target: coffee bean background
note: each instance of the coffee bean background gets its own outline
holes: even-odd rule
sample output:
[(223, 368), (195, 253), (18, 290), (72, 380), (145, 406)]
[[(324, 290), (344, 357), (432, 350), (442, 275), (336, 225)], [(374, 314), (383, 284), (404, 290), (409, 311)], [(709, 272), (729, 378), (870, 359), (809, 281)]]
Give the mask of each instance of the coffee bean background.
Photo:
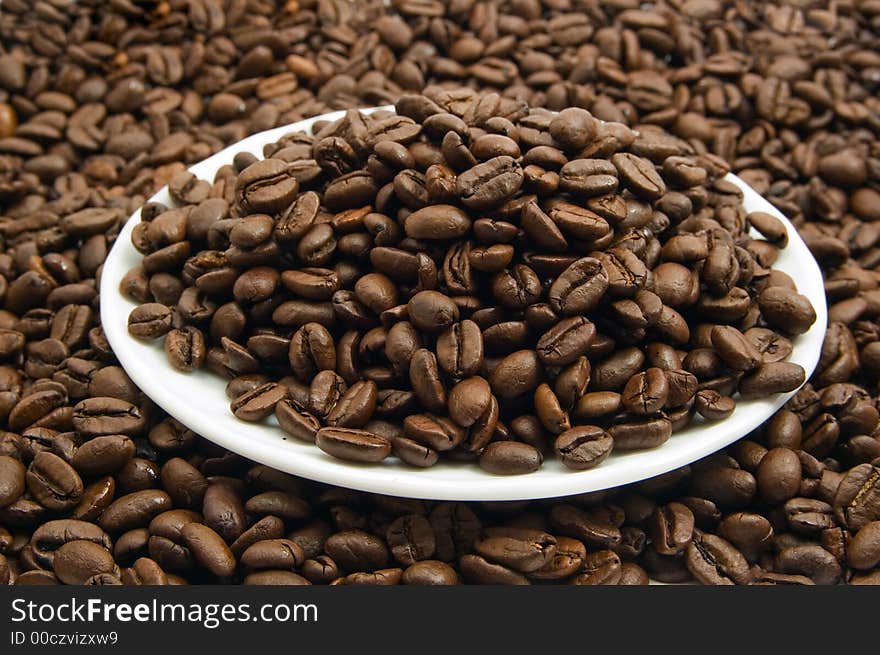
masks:
[[(641, 584), (649, 579), (728, 584), (876, 584), (880, 481), (877, 398), (880, 363), (877, 281), (880, 198), (877, 136), (880, 6), (875, 2), (633, 2), (401, 0), (384, 9), (381, 3), (238, 0), (102, 3), (4, 0), (0, 9), (0, 384), (0, 581), (16, 583), (142, 584), (204, 582), (380, 584), (573, 582)], [(819, 366), (806, 387), (762, 428), (722, 453), (654, 480), (583, 497), (518, 503), (425, 503), (328, 488), (292, 478), (219, 449), (159, 412), (117, 366), (100, 329), (96, 277), (122, 220), (165, 183), (182, 202), (202, 204), (210, 190), (184, 173), (186, 167), (250, 133), (334, 109), (392, 103), (431, 84), (479, 89), (550, 110), (578, 107), (633, 127), (661, 126), (702, 154), (718, 157), (792, 219), (825, 272), (830, 321)], [(182, 254), (173, 248), (145, 262), (154, 278), (129, 277), (129, 290), (161, 303), (177, 296), (195, 317), (206, 308), (169, 278), (153, 276)], [(209, 356), (198, 337), (184, 332), (171, 340), (183, 367)], [(592, 456), (602, 444), (579, 434), (563, 445), (573, 460)], [(574, 169), (559, 177), (567, 184), (602, 184), (602, 173)], [(785, 345), (764, 332), (751, 344), (766, 357), (785, 351)], [(582, 128), (552, 136), (576, 149), (589, 134)], [(301, 250), (319, 259), (328, 237), (318, 232)], [(336, 198), (364, 189), (365, 179), (354, 176), (338, 186)], [(707, 393), (699, 400), (706, 412), (724, 414), (725, 405)], [(165, 330), (160, 313), (143, 316), (142, 330)], [(217, 207), (208, 204), (193, 229), (214, 222)], [(241, 406), (259, 414), (269, 388)], [(614, 399), (597, 390), (590, 406), (613, 406)], [(412, 461), (428, 455), (416, 442), (404, 445)], [(266, 382), (241, 380), (239, 396)], [(702, 356), (693, 364), (711, 371), (714, 358)], [(260, 207), (267, 200), (256, 192), (243, 200)], [(557, 183), (533, 169), (535, 185)], [(687, 179), (700, 174), (683, 165), (675, 174)], [(262, 228), (254, 224), (240, 236), (245, 242)], [(763, 236), (782, 245), (770, 224)], [(440, 175), (431, 184), (441, 194), (446, 180)], [(286, 229), (297, 239), (293, 216)], [(764, 300), (771, 313), (780, 300)]]

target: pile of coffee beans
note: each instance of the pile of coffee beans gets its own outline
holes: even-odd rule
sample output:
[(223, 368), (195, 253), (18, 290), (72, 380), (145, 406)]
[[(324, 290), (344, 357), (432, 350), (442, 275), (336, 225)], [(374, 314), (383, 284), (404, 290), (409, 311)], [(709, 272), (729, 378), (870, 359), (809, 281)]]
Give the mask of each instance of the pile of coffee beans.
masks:
[[(733, 393), (758, 398), (798, 388), (806, 378), (801, 366), (783, 361), (793, 349), (788, 337), (806, 332), (817, 316), (790, 276), (770, 268), (788, 237), (784, 223), (766, 212), (745, 213), (740, 188), (721, 178), (727, 165), (658, 129), (637, 133), (620, 123), (598, 121), (584, 108), (568, 108), (557, 114), (496, 95), (429, 87), (423, 95), (403, 95), (392, 113), (363, 114), (354, 109), (311, 134), (293, 133), (265, 147), (266, 160), (243, 152), (217, 171), (213, 186), (183, 171), (168, 185), (174, 208), (150, 203), (131, 237), (144, 259), (121, 283), (122, 292), (140, 303), (129, 315), (129, 334), (142, 339), (163, 339), (171, 366), (188, 371), (206, 366), (229, 379), (232, 412), (241, 419), (256, 422), (274, 414), (284, 431), (346, 461), (379, 462), (392, 452), (415, 467), (433, 466), (443, 455), (477, 459), (484, 470), (500, 474), (532, 473), (552, 449), (569, 468), (583, 470), (599, 465), (611, 452), (658, 447), (697, 413), (707, 419), (723, 419), (734, 411)], [(752, 225), (767, 239), (750, 239)]]
[[(79, 0), (4, 0), (0, 5), (0, 522), (0, 581), (12, 583), (381, 583), (520, 582), (643, 583), (647, 580), (758, 584), (880, 584), (880, 445), (877, 408), (880, 374), (880, 209), (880, 4), (873, 0), (832, 3), (797, 1), (396, 0), (391, 3), (339, 0)], [(404, 93), (422, 94), (430, 84), (449, 90), (465, 86), (544, 109), (586, 108), (597, 119), (621, 122), (641, 133), (657, 125), (687, 143), (698, 156), (718, 156), (792, 220), (824, 270), (830, 320), (818, 368), (804, 388), (770, 421), (724, 452), (651, 481), (586, 496), (518, 503), (434, 503), (389, 498), (326, 487), (291, 478), (218, 448), (163, 414), (132, 384), (113, 356), (99, 326), (96, 277), (123, 219), (189, 165), (250, 133), (332, 110), (395, 103)]]

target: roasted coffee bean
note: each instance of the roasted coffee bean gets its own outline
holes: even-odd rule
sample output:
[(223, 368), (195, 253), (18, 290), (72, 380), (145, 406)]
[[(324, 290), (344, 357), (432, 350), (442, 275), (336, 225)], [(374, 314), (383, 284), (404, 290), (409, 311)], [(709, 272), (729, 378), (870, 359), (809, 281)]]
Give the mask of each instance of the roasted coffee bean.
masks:
[(336, 366), (336, 351), (333, 339), (327, 328), (318, 323), (309, 322), (298, 329), (291, 338), (288, 355), (291, 367), (295, 375), (302, 381), (307, 381), (313, 378), (317, 372), (324, 370), (334, 370)]
[(172, 328), (172, 316), (169, 307), (156, 303), (149, 303), (136, 307), (129, 316), (128, 327), (129, 333), (139, 338), (146, 339), (153, 339), (164, 335)]
[(591, 257), (587, 257), (578, 260), (566, 268), (557, 278), (550, 287), (548, 294), (549, 301), (554, 310), (564, 315), (581, 315), (589, 312), (596, 307), (604, 295), (609, 285), (609, 281), (606, 271), (599, 260)]
[(437, 338), (436, 352), (437, 362), (443, 371), (454, 378), (460, 379), (474, 375), (480, 370), (483, 362), (484, 350), (483, 337), (477, 324), (470, 320), (465, 320), (453, 324)]
[(461, 557), (458, 562), (458, 568), (466, 583), (477, 584), (510, 585), (529, 585), (530, 583), (527, 577), (511, 569), (500, 564), (491, 563), (479, 555), (468, 554)]
[(293, 398), (294, 403), (301, 406), (305, 404), (312, 413), (324, 419), (334, 407), (345, 392), (347, 387), (341, 377), (332, 371), (326, 370), (317, 374), (312, 380), (305, 403)]
[(750, 581), (751, 575), (747, 561), (735, 547), (725, 540), (714, 535), (697, 532), (687, 547), (685, 553), (685, 560), (689, 571), (702, 583), (723, 585), (746, 584)]
[(497, 475), (516, 475), (534, 472), (539, 468), (543, 460), (541, 453), (534, 447), (524, 443), (509, 441), (492, 442), (484, 450), (480, 457), (479, 462), (480, 467), (490, 473)]
[(374, 413), (377, 401), (377, 387), (375, 381), (359, 381), (347, 389), (327, 415), (326, 422), (329, 426), (356, 428), (364, 427)]
[(74, 429), (85, 436), (98, 436), (110, 434), (122, 434), (132, 436), (142, 431), (145, 419), (140, 409), (131, 403), (118, 398), (108, 397), (92, 397), (80, 401), (74, 408), (72, 421)]
[(205, 524), (213, 530), (227, 543), (232, 543), (244, 533), (246, 526), (246, 520), (245, 511), (240, 497), (232, 487), (221, 482), (214, 482), (208, 486), (205, 492), (202, 508)]
[(488, 409), (492, 399), (489, 383), (483, 378), (479, 376), (474, 376), (456, 384), (450, 391), (448, 401), (449, 416), (459, 425), (466, 428), (474, 424)]
[(764, 290), (757, 299), (762, 314), (770, 325), (788, 334), (801, 334), (807, 331), (816, 319), (816, 314), (808, 299), (792, 290), (781, 286), (773, 286)]
[(805, 380), (805, 372), (800, 365), (788, 362), (775, 362), (761, 365), (752, 373), (744, 377), (740, 383), (739, 390), (743, 397), (757, 397), (796, 390)]
[(467, 234), (471, 226), (471, 221), (466, 212), (452, 205), (441, 204), (428, 206), (414, 212), (407, 217), (404, 226), (407, 236), (417, 239), (446, 240), (460, 238)]
[(862, 570), (869, 570), (875, 568), (880, 562), (880, 521), (873, 521), (860, 528), (847, 545), (846, 551), (847, 563), (854, 568)]
[(575, 470), (583, 470), (595, 467), (605, 460), (612, 450), (614, 445), (612, 437), (600, 427), (587, 425), (574, 427), (563, 432), (555, 439), (554, 450), (565, 466)]
[(621, 574), (621, 562), (619, 556), (611, 550), (600, 550), (587, 555), (583, 567), (583, 572), (572, 580), (572, 584), (579, 585), (613, 585), (618, 584)]
[(771, 524), (766, 518), (760, 515), (746, 512), (736, 512), (725, 517), (718, 526), (718, 534), (739, 549), (750, 562), (756, 560), (762, 551), (768, 549), (771, 545), (774, 532)]
[(118, 498), (104, 511), (99, 521), (100, 526), (110, 534), (120, 534), (125, 531), (146, 526), (152, 518), (165, 511), (171, 509), (172, 501), (169, 495), (164, 491), (152, 489), (147, 489), (127, 494)]
[(566, 163), (560, 170), (560, 188), (573, 194), (589, 196), (599, 196), (616, 192), (618, 186), (617, 171), (612, 163), (603, 159), (575, 159)]
[(621, 395), (621, 401), (624, 408), (634, 414), (649, 415), (656, 413), (666, 405), (669, 392), (669, 386), (667, 378), (663, 371), (658, 368), (649, 368), (645, 372), (637, 374), (629, 379)]
[(56, 551), (53, 561), (53, 569), (59, 580), (67, 584), (84, 585), (88, 579), (96, 575), (105, 573), (112, 574), (119, 574), (112, 555), (106, 547), (87, 540), (74, 540), (64, 544)]
[(231, 409), (235, 416), (243, 420), (252, 421), (260, 421), (273, 413), (277, 404), (286, 398), (288, 392), (286, 386), (270, 382), (259, 386), (237, 398), (231, 403)]
[(505, 399), (509, 399), (531, 391), (538, 386), (542, 370), (541, 362), (536, 352), (531, 350), (519, 350), (502, 359), (491, 373), (489, 380), (493, 392), (498, 396)]
[(650, 448), (660, 446), (668, 440), (672, 431), (672, 422), (664, 417), (650, 417), (645, 419), (631, 420), (625, 419), (609, 426), (608, 431), (613, 440), (614, 447), (618, 450), (628, 450)]
[(26, 482), (28, 490), (39, 503), (48, 509), (59, 511), (68, 510), (74, 507), (79, 501), (83, 492), (83, 485), (82, 480), (72, 466), (55, 454), (46, 451), (42, 451), (37, 453), (27, 471)]
[(444, 562), (433, 560), (425, 560), (415, 562), (406, 568), (403, 572), (401, 582), (407, 585), (427, 585), (442, 586), (459, 584), (459, 578), (454, 568)]
[(689, 545), (694, 534), (694, 516), (690, 509), (684, 504), (673, 502), (655, 510), (650, 518), (646, 529), (651, 537), (653, 547), (660, 555), (676, 555), (683, 552)]
[(79, 473), (88, 477), (95, 477), (114, 472), (122, 468), (136, 454), (136, 446), (131, 439), (123, 435), (108, 435), (94, 438), (80, 446), (74, 454), (71, 463)]
[(419, 561), (429, 560), (435, 555), (436, 545), (433, 529), (427, 519), (419, 515), (407, 515), (398, 518), (389, 525), (386, 535), (386, 539), (395, 560), (404, 566), (410, 566)]
[(521, 168), (514, 158), (508, 155), (500, 155), (477, 165), (457, 175), (456, 191), (463, 204), (471, 209), (480, 211), (500, 205), (511, 198), (522, 186), (524, 176)]
[(840, 481), (833, 500), (834, 511), (837, 520), (851, 530), (858, 530), (874, 520), (880, 519), (880, 468), (866, 463), (857, 465), (848, 471)]
[(320, 429), (316, 434), (316, 444), (325, 452), (341, 459), (359, 462), (377, 462), (382, 460), (391, 453), (391, 444), (389, 440), (365, 430), (339, 427), (326, 427)]
[(731, 326), (716, 326), (712, 328), (711, 337), (712, 344), (727, 366), (738, 371), (751, 371), (762, 364), (762, 356), (746, 337), (735, 328)]
[(302, 441), (314, 443), (318, 430), (322, 428), (320, 421), (314, 416), (298, 409), (290, 398), (285, 398), (275, 405), (274, 412), (281, 428), (288, 434)]
[(485, 536), (475, 542), (474, 547), (477, 553), (492, 562), (498, 563), (520, 572), (527, 573), (533, 572), (543, 568), (552, 561), (556, 553), (557, 542), (555, 537), (539, 531), (520, 528), (497, 528), (487, 532)]
[(409, 319), (417, 329), (430, 333), (438, 333), (445, 330), (459, 319), (459, 310), (457, 306), (448, 296), (433, 290), (419, 292), (409, 300), (407, 307)]
[(780, 447), (769, 450), (758, 466), (756, 477), (759, 493), (764, 500), (771, 504), (780, 504), (794, 497), (798, 492), (801, 484), (802, 470), (801, 462), (796, 453), (792, 450)]
[(299, 188), (298, 182), (286, 162), (276, 159), (266, 159), (252, 164), (242, 171), (235, 184), (235, 200), (238, 207), (245, 213), (275, 213), (291, 205)]
[(781, 573), (803, 575), (812, 580), (815, 584), (826, 585), (836, 584), (839, 580), (841, 575), (841, 568), (834, 556), (817, 544), (794, 545), (783, 549), (776, 556), (776, 566)]
[(571, 363), (587, 352), (592, 340), (596, 333), (595, 325), (584, 317), (572, 317), (561, 321), (543, 335), (538, 341), (536, 351), (544, 364), (550, 366), (563, 366)]
[(11, 457), (4, 455), (0, 457), (0, 507), (5, 507), (11, 504), (20, 498), (24, 492), (25, 488), (26, 469), (22, 463)]
[(611, 162), (617, 170), (618, 174), (629, 190), (638, 197), (651, 201), (659, 199), (666, 191), (666, 185), (654, 166), (649, 160), (629, 153), (617, 153), (611, 157)]
[(181, 328), (173, 329), (166, 334), (164, 346), (169, 363), (175, 368), (185, 372), (189, 372), (201, 368), (205, 363), (207, 351), (204, 335), (198, 328), (186, 326)]
[(403, 430), (406, 437), (437, 451), (451, 450), (461, 443), (466, 435), (466, 431), (449, 418), (435, 416), (428, 414), (409, 415), (403, 422)]
[(726, 466), (707, 466), (696, 473), (691, 483), (692, 489), (696, 496), (710, 501), (723, 508), (738, 509), (748, 506), (755, 497), (757, 486), (756, 477), (747, 471)]
[(706, 389), (697, 392), (694, 397), (696, 410), (702, 417), (711, 420), (721, 420), (730, 416), (735, 411), (735, 401), (729, 396), (725, 396), (714, 390), (710, 389)]
[(181, 534), (188, 548), (198, 563), (209, 571), (215, 576), (220, 578), (229, 576), (235, 571), (236, 561), (234, 555), (219, 534), (206, 525), (194, 522), (182, 526)]
[(359, 530), (347, 530), (335, 534), (328, 538), (324, 545), (324, 550), (340, 567), (344, 571), (375, 571), (386, 567), (390, 561), (390, 553), (383, 540), (366, 532)]
[(176, 505), (181, 507), (196, 508), (201, 507), (205, 492), (208, 486), (207, 480), (199, 470), (183, 459), (176, 457), (166, 461), (161, 470), (161, 480), (164, 487), (169, 490), (169, 494)]
[(290, 570), (300, 567), (306, 559), (305, 553), (300, 545), (292, 540), (280, 539), (268, 539), (257, 541), (241, 553), (241, 563), (252, 569), (267, 569)]

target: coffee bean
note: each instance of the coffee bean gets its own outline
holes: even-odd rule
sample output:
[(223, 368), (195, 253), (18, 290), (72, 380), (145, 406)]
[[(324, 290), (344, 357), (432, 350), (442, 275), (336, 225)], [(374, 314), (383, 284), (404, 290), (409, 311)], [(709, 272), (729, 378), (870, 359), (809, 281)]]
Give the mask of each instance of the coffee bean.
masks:
[(383, 541), (375, 536), (360, 530), (346, 530), (333, 535), (325, 542), (324, 550), (344, 571), (373, 571), (386, 567), (391, 559), (388, 549)]
[(270, 382), (262, 385), (236, 398), (231, 405), (231, 409), (235, 416), (243, 420), (252, 421), (260, 421), (273, 413), (276, 405), (286, 397), (288, 392), (285, 386)]
[(137, 434), (144, 428), (144, 418), (139, 408), (131, 403), (121, 399), (110, 397), (91, 397), (81, 401), (74, 407), (73, 418), (73, 428), (85, 436), (98, 436), (110, 434), (122, 434), (131, 436)]
[(403, 584), (412, 585), (437, 585), (442, 586), (459, 584), (458, 575), (453, 567), (447, 564), (436, 560), (425, 560), (416, 562), (406, 568), (403, 572), (401, 580)]
[(651, 537), (654, 549), (662, 555), (676, 555), (683, 552), (689, 545), (694, 535), (694, 516), (690, 509), (684, 504), (673, 502), (655, 510), (650, 518), (647, 530)]
[(77, 504), (83, 492), (83, 482), (73, 467), (55, 454), (45, 451), (37, 453), (27, 471), (26, 480), (28, 490), (39, 503), (49, 509), (58, 511), (71, 509)]
[(437, 338), (436, 355), (439, 366), (446, 374), (459, 379), (474, 375), (479, 371), (482, 365), (484, 348), (483, 337), (476, 323), (470, 320), (466, 320), (452, 324)]
[(475, 376), (466, 379), (454, 386), (449, 393), (448, 405), (450, 417), (459, 425), (463, 427), (470, 427), (488, 410), (491, 399), (491, 390), (488, 382), (483, 377)]
[(852, 530), (858, 530), (874, 520), (880, 519), (880, 469), (870, 464), (864, 463), (856, 466), (849, 470), (840, 481), (833, 500), (834, 511), (838, 521)]
[(873, 521), (861, 527), (848, 544), (846, 552), (848, 564), (854, 568), (864, 570), (874, 569), (880, 561), (880, 521)]
[(100, 526), (110, 534), (119, 534), (128, 530), (145, 526), (157, 515), (170, 509), (172, 504), (171, 498), (166, 492), (152, 489), (146, 489), (118, 497), (105, 511), (99, 521)]
[(510, 155), (500, 155), (477, 165), (458, 175), (456, 186), (456, 191), (462, 203), (469, 208), (480, 211), (497, 206), (509, 199), (520, 189), (524, 178), (520, 165)]
[(341, 459), (360, 462), (379, 462), (391, 453), (391, 443), (386, 439), (365, 430), (336, 427), (327, 427), (319, 429), (316, 435), (316, 443), (325, 452)]
[(117, 471), (129, 461), (136, 454), (136, 446), (131, 439), (123, 435), (109, 435), (94, 438), (78, 448), (74, 454), (71, 464), (79, 473), (88, 477), (95, 477)]
[(590, 344), (596, 332), (595, 326), (588, 319), (581, 317), (572, 317), (562, 320), (544, 334), (538, 341), (536, 351), (542, 362), (549, 366), (563, 366), (574, 362), (582, 355), (588, 351)]
[(520, 529), (496, 529), (476, 541), (474, 546), (477, 553), (488, 560), (508, 567), (514, 570), (525, 573), (533, 572), (543, 568), (552, 561), (556, 553), (556, 540), (553, 536), (536, 530)]
[(429, 333), (438, 333), (445, 330), (459, 319), (459, 309), (449, 297), (436, 291), (421, 291), (411, 298), (407, 305), (408, 315), (410, 320), (416, 328)]
[(288, 164), (281, 160), (269, 158), (252, 164), (242, 171), (236, 182), (235, 191), (235, 200), (238, 208), (246, 213), (275, 213), (290, 206), (294, 200), (299, 187), (297, 179), (292, 175)]
[(21, 497), (25, 489), (25, 484), (26, 470), (22, 463), (9, 456), (0, 456), (0, 507), (6, 507)]
[(518, 475), (533, 472), (540, 467), (543, 458), (538, 450), (528, 444), (509, 441), (492, 442), (484, 450), (479, 460), (480, 467), (490, 473), (497, 475)]
[(472, 584), (517, 585), (529, 585), (530, 583), (527, 577), (500, 564), (491, 563), (479, 555), (468, 554), (459, 558), (458, 567), (465, 581)]
[(243, 565), (253, 569), (266, 569), (291, 570), (302, 565), (306, 558), (302, 547), (295, 542), (288, 539), (264, 539), (256, 542), (243, 551), (240, 558)]
[(650, 415), (655, 413), (665, 406), (669, 394), (667, 377), (660, 368), (649, 368), (645, 372), (637, 374), (629, 379), (621, 395), (621, 401), (624, 408), (634, 414)]
[(289, 397), (280, 401), (275, 405), (274, 412), (280, 426), (286, 433), (291, 435), (300, 440), (314, 443), (317, 432), (321, 427), (320, 421), (314, 416), (306, 412), (298, 410)]
[(466, 434), (466, 431), (450, 419), (427, 414), (409, 415), (404, 421), (403, 428), (406, 437), (437, 451), (444, 451), (453, 449), (463, 441)]
[(534, 350), (519, 350), (502, 359), (491, 373), (489, 380), (493, 392), (502, 398), (509, 399), (530, 391), (537, 387), (542, 368), (538, 357)]
[(215, 576), (220, 578), (228, 576), (234, 572), (236, 565), (236, 560), (230, 549), (219, 535), (209, 527), (195, 522), (184, 525), (181, 531), (181, 535), (198, 563), (204, 567)]
[(667, 441), (671, 435), (672, 429), (672, 424), (668, 419), (660, 417), (637, 420), (625, 420), (621, 422), (612, 424), (608, 429), (608, 433), (612, 437), (615, 448), (619, 450), (629, 450), (658, 447)]
[(629, 153), (617, 153), (611, 157), (611, 162), (617, 170), (620, 177), (624, 182), (629, 190), (638, 197), (648, 200), (658, 200), (666, 191), (665, 183), (652, 163), (646, 159)]
[(695, 533), (691, 542), (687, 547), (685, 553), (685, 559), (688, 569), (703, 584), (717, 584), (724, 585), (747, 584), (751, 577), (747, 561), (739, 551), (727, 541), (714, 535), (702, 533)]
[(746, 337), (735, 328), (731, 326), (714, 326), (711, 335), (712, 344), (727, 366), (738, 371), (749, 371), (758, 367), (762, 362), (762, 356)]
[(435, 553), (436, 546), (434, 532), (429, 522), (421, 515), (408, 515), (397, 518), (388, 528), (386, 538), (393, 556), (402, 566), (410, 566), (422, 560), (429, 560)]
[(803, 296), (789, 289), (777, 286), (773, 286), (764, 290), (758, 298), (759, 308), (769, 324), (788, 334), (801, 334), (807, 331), (816, 319), (816, 314), (808, 300)]
[(577, 426), (561, 433), (555, 440), (554, 449), (557, 455), (567, 467), (576, 470), (583, 470), (595, 467), (607, 458), (613, 447), (613, 439), (608, 433), (596, 426)]
[(66, 543), (57, 550), (53, 561), (53, 568), (59, 580), (67, 584), (83, 584), (93, 576), (104, 573), (118, 573), (113, 557), (107, 548), (88, 540), (75, 540)]
[(773, 448), (763, 457), (756, 473), (756, 478), (759, 492), (765, 501), (772, 504), (779, 504), (795, 496), (799, 489), (801, 481), (802, 471), (801, 463), (795, 452), (787, 448)]
[(819, 545), (809, 544), (811, 545), (797, 545), (782, 549), (778, 554), (776, 560), (776, 565), (781, 573), (796, 574), (803, 575), (811, 579), (815, 584), (826, 585), (836, 584), (839, 580), (841, 575), (841, 568), (836, 559)]
[(210, 484), (205, 492), (202, 508), (205, 524), (216, 532), (227, 543), (233, 542), (243, 534), (246, 528), (246, 520), (245, 511), (240, 497), (229, 485), (215, 482)]
[(206, 359), (207, 351), (204, 335), (201, 331), (194, 327), (187, 326), (170, 330), (166, 336), (164, 346), (169, 363), (175, 368), (185, 372), (189, 372), (201, 368)]
[(751, 374), (744, 377), (740, 382), (739, 391), (743, 397), (756, 397), (796, 390), (805, 381), (805, 372), (800, 365), (787, 362), (775, 362), (767, 364), (763, 364)]
[(471, 220), (465, 212), (454, 206), (441, 204), (428, 206), (414, 212), (407, 217), (405, 223), (405, 229), (407, 236), (417, 239), (445, 240), (459, 238), (467, 234), (471, 226)]

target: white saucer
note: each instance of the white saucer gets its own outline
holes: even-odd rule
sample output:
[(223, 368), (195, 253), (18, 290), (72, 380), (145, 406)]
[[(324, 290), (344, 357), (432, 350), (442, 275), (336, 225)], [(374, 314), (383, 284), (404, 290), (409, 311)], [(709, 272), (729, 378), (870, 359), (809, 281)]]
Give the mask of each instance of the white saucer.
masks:
[[(516, 500), (564, 496), (622, 485), (656, 476), (699, 459), (726, 446), (758, 427), (792, 396), (793, 392), (764, 399), (738, 400), (736, 410), (730, 418), (715, 423), (697, 422), (678, 432), (658, 449), (613, 454), (596, 469), (579, 472), (567, 470), (552, 455), (536, 473), (509, 477), (489, 475), (475, 464), (442, 462), (429, 469), (413, 469), (391, 458), (379, 465), (358, 465), (334, 459), (316, 447), (285, 435), (276, 424), (257, 424), (240, 421), (231, 414), (225, 391), (226, 380), (208, 372), (180, 373), (168, 364), (161, 341), (145, 342), (128, 336), (127, 317), (136, 304), (120, 294), (119, 283), (124, 274), (143, 259), (131, 244), (131, 233), (140, 216), (139, 210), (128, 220), (106, 260), (102, 274), (100, 294), (103, 328), (116, 356), (134, 382), (163, 409), (202, 436), (248, 458), (298, 476), (348, 488), (402, 497), (455, 500)], [(810, 375), (817, 364), (828, 318), (822, 277), (816, 262), (790, 222), (781, 213), (732, 173), (725, 178), (743, 189), (745, 209), (770, 213), (781, 219), (788, 230), (789, 242), (774, 267), (789, 274), (814, 306), (818, 319), (809, 331), (793, 340), (794, 350), (789, 360), (801, 365)], [(291, 132), (309, 130), (316, 121), (339, 119), (345, 112), (335, 112), (253, 135), (189, 169), (198, 177), (211, 182), (219, 166), (231, 163), (236, 153), (248, 151), (262, 158), (262, 147)], [(166, 187), (150, 199), (173, 206)]]

